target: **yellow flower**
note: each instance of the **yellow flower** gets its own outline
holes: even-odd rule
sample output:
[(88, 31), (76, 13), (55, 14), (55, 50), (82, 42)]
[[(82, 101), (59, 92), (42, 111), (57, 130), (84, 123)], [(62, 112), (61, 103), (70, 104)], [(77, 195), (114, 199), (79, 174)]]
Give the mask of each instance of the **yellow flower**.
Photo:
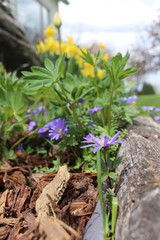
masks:
[(84, 63), (84, 68), (91, 69), (89, 70), (94, 70), (94, 66), (89, 63), (85, 62)]
[(44, 53), (46, 51), (46, 47), (44, 43), (45, 42), (40, 41), (39, 44), (36, 45), (37, 52), (40, 53)]
[(103, 75), (104, 71), (101, 69), (99, 69), (97, 73), (97, 75), (100, 80), (103, 79)]
[(45, 41), (46, 47), (50, 54), (52, 55), (56, 52), (57, 46), (57, 41), (56, 41), (52, 38), (49, 38), (45, 39)]
[(89, 69), (82, 69), (81, 72), (83, 76), (89, 76), (93, 78), (95, 76), (94, 71), (93, 71)]
[(102, 58), (103, 61), (108, 61), (109, 59), (109, 58), (108, 54), (104, 54)]
[(73, 44), (73, 38), (71, 37), (66, 38), (68, 39), (68, 44)]
[(105, 45), (101, 43), (100, 45), (99, 43), (99, 48), (100, 50), (104, 50), (105, 49)]
[(56, 31), (52, 25), (49, 25), (45, 30), (44, 32), (47, 37), (54, 37), (54, 36), (56, 32)]
[(76, 54), (78, 49), (77, 50), (77, 45), (75, 44), (68, 44), (66, 50), (67, 56), (68, 58), (72, 57)]
[[(61, 42), (61, 54), (64, 54), (66, 52), (67, 44), (65, 42)], [(59, 55), (60, 55), (59, 47), (59, 43), (57, 40), (56, 50), (56, 54)]]
[(58, 12), (56, 12), (53, 18), (54, 24), (57, 28), (60, 28), (62, 24), (62, 22), (60, 16)]

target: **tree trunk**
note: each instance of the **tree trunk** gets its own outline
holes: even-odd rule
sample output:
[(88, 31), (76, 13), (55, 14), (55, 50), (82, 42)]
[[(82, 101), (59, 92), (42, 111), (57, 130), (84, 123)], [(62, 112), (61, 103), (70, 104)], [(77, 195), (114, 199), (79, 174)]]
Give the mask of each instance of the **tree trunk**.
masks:
[(25, 33), (20, 27), (17, 22), (13, 17), (2, 4), (1, 2), (0, 5), (0, 56), (4, 64), (7, 71), (11, 71), (19, 69), (24, 64), (28, 64), (28, 67), (34, 65), (40, 65), (42, 64), (40, 59), (32, 45), (27, 38)]
[(115, 236), (115, 240), (160, 240), (160, 186), (159, 188), (160, 180), (160, 125), (156, 124), (151, 118), (145, 117), (139, 117), (134, 120), (134, 125), (130, 127), (126, 140), (127, 144), (121, 146), (119, 151), (118, 156), (124, 156), (121, 165), (117, 169), (117, 173), (120, 177), (120, 182), (116, 189), (118, 198), (119, 208), (118, 216), (116, 225)]

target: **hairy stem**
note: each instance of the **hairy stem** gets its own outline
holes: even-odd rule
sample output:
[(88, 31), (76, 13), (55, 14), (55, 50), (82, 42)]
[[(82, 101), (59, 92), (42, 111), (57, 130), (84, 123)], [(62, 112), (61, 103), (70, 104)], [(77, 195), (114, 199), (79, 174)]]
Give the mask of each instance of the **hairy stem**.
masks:
[(108, 226), (107, 218), (106, 216), (105, 203), (102, 192), (101, 177), (101, 165), (100, 152), (98, 149), (97, 154), (97, 180), (98, 184), (99, 196), (101, 209), (102, 213), (103, 223), (103, 234), (104, 240), (107, 240)]

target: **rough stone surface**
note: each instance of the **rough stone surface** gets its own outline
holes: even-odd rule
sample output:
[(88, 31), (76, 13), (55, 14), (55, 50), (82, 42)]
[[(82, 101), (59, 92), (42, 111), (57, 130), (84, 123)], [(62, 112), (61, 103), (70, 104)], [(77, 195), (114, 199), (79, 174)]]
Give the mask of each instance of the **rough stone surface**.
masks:
[(117, 169), (117, 173), (120, 177), (120, 183), (116, 190), (119, 204), (119, 210), (115, 233), (115, 240), (153, 240), (160, 240), (160, 235), (159, 231), (160, 227), (160, 156), (160, 126), (147, 117), (139, 117), (134, 120), (134, 125), (130, 127), (126, 140), (127, 144), (121, 146), (118, 155), (123, 157), (122, 163)]

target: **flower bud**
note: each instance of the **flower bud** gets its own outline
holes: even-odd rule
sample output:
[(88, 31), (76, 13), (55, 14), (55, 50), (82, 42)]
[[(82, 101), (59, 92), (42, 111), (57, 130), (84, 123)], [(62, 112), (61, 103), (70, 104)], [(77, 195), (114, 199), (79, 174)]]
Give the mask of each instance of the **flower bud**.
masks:
[(62, 22), (60, 16), (58, 12), (56, 12), (53, 19), (55, 27), (60, 28), (62, 24)]

